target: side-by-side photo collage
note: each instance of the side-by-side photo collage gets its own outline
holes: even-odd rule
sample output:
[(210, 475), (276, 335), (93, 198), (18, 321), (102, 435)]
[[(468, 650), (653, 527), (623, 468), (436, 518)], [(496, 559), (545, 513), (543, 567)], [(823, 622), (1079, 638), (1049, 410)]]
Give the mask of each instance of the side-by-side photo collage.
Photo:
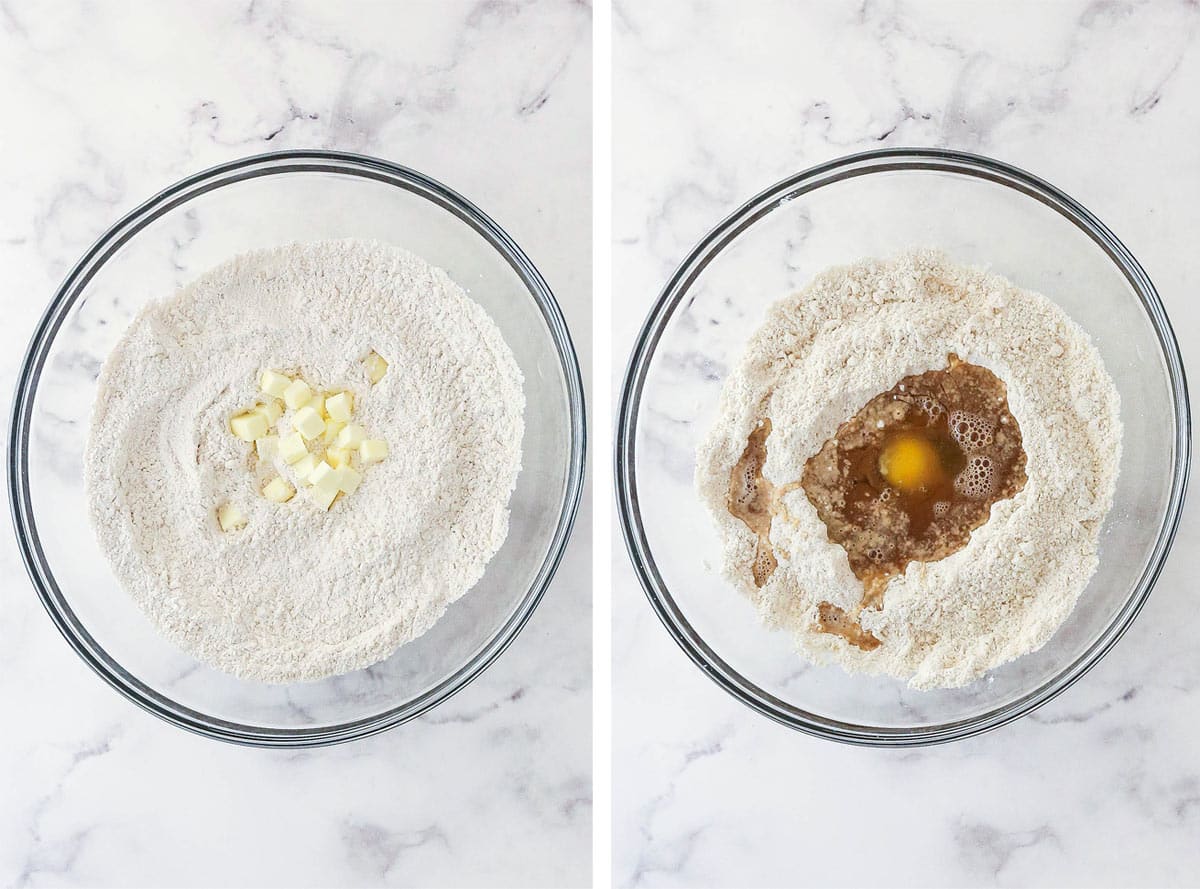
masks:
[(1196, 242), (1200, 222), (1200, 7), (1188, 0), (210, 0), (0, 0), (0, 98), (10, 114), (0, 144), (0, 263), (6, 271), (1, 379), (10, 397), (4, 449), (10, 531), (1, 537), (0, 701), (9, 715), (0, 745), (0, 887), (638, 889), (1101, 887), (1200, 889), (1200, 622), (1189, 564), (1200, 545), (1200, 512), (1188, 494), (1193, 434), (1186, 372), (1200, 361)]

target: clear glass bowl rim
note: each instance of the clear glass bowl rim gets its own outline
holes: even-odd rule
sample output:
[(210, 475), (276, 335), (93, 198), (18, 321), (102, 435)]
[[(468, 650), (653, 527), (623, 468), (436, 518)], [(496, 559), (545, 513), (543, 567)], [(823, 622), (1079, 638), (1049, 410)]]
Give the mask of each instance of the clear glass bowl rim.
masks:
[[(9, 504), (18, 546), (29, 576), (49, 616), (72, 648), (101, 678), (136, 705), (178, 727), (207, 737), (247, 746), (296, 748), (328, 745), (370, 736), (419, 716), (456, 694), (491, 664), (516, 637), (536, 608), (554, 575), (571, 534), (583, 489), (586, 443), (586, 428), (583, 386), (577, 355), (564, 319), (551, 290), (526, 254), (496, 222), (463, 196), (434, 179), (411, 168), (366, 155), (328, 150), (290, 150), (257, 154), (210, 167), (170, 185), (131, 211), (105, 231), (69, 272), (37, 324), (18, 374), (9, 430), (8, 475)], [(279, 728), (230, 722), (179, 704), (141, 682), (107, 654), (79, 621), (58, 586), (40, 544), (29, 490), (28, 447), (34, 396), (47, 353), (58, 330), (93, 275), (127, 241), (166, 212), (212, 190), (261, 176), (309, 172), (347, 174), (389, 184), (420, 196), (445, 209), (476, 231), (505, 259), (524, 284), (541, 313), (554, 342), (565, 383), (570, 416), (568, 476), (553, 537), (544, 560), (516, 610), (476, 655), (451, 675), (413, 700), (368, 717), (314, 728)]]
[[(619, 396), (614, 459), (618, 516), (629, 557), (648, 600), (669, 633), (697, 666), (721, 687), (760, 714), (796, 730), (822, 738), (862, 746), (895, 747), (925, 746), (973, 737), (1026, 715), (1061, 693), (1094, 666), (1120, 638), (1141, 610), (1160, 572), (1178, 526), (1189, 472), (1191, 423), (1186, 381), (1178, 344), (1154, 285), (1132, 254), (1111, 231), (1084, 206), (1055, 186), (1017, 167), (981, 155), (933, 148), (890, 148), (850, 154), (796, 173), (760, 192), (716, 225), (685, 257), (666, 284), (636, 338)], [(1141, 577), (1113, 622), (1078, 658), (1041, 686), (1006, 705), (971, 718), (917, 729), (859, 725), (823, 717), (783, 702), (743, 677), (704, 643), (675, 602), (658, 569), (645, 534), (638, 503), (635, 444), (641, 395), (652, 357), (667, 323), (695, 279), (730, 242), (761, 218), (794, 197), (846, 179), (888, 171), (933, 171), (974, 177), (1008, 187), (1050, 207), (1078, 227), (1104, 251), (1135, 290), (1155, 330), (1170, 379), (1175, 411), (1175, 454), (1170, 495), (1152, 555)]]

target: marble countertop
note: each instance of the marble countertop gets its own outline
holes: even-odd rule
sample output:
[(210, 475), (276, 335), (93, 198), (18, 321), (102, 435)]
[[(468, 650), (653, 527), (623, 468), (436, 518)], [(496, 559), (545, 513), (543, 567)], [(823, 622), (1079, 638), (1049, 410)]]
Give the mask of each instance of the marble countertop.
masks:
[[(1200, 9), (1194, 3), (1058, 2), (694, 3), (674, 0), (656, 4), (618, 3), (615, 10), (614, 163), (614, 381), (653, 298), (689, 247), (742, 201), (791, 172), (853, 151), (882, 146), (945, 146), (993, 155), (1041, 175), (1089, 205), (1139, 257), (1158, 287), (1192, 369), (1200, 363), (1195, 239), (1200, 229), (1200, 104)], [(1200, 505), (1193, 495), (1165, 570), (1143, 613), (1115, 649), (1083, 680), (1028, 718), (976, 739), (935, 748), (898, 751), (859, 749), (817, 740), (770, 723), (727, 695), (690, 663), (648, 608), (620, 543), (614, 545), (614, 883), (626, 886), (902, 885), (906, 886), (1077, 885), (1184, 886), (1200, 882), (1200, 665), (1194, 555), (1200, 543)]]
[[(563, 3), (289, 4), (262, 2), (99, 4), (73, 1), (51, 4), (0, 2), (0, 93), (7, 116), (0, 142), (0, 265), (4, 270), (0, 343), (0, 389), (9, 394), (32, 327), (66, 270), (107, 226), (146, 197), (182, 176), (219, 162), (272, 149), (316, 147), (361, 151), (421, 169), (469, 197), (495, 218), (534, 259), (560, 300), (586, 370), (590, 365), (590, 151), (591, 33), (588, 7)], [(331, 749), (284, 752), (242, 749), (188, 735), (142, 712), (106, 687), (69, 649), (47, 618), (28, 582), (9, 533), (0, 539), (4, 618), (0, 623), (0, 696), (6, 712), (0, 747), (0, 884), (7, 886), (583, 885), (591, 874), (590, 506), (586, 497), (566, 559), (534, 618), (507, 652), (470, 687), (425, 717), (371, 739)]]

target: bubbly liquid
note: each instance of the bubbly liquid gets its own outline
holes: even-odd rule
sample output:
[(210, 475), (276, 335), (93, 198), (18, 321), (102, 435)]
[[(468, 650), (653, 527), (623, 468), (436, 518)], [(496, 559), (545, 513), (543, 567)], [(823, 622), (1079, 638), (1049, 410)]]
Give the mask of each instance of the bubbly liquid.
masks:
[[(855, 614), (823, 601), (818, 608), (818, 629), (841, 636), (864, 651), (877, 648), (881, 641), (860, 627), (860, 612), (881, 607), (888, 582), (914, 561), (935, 562), (965, 547), (973, 531), (988, 520), (992, 503), (1014, 496), (1026, 483), (1024, 451), (1019, 426), (1009, 410), (1005, 384), (987, 369), (964, 362), (951, 353), (948, 368), (903, 378), (895, 387), (875, 397), (845, 423), (806, 464), (801, 480), (778, 488), (762, 476), (772, 424), (765, 418), (748, 438), (746, 449), (731, 472), (727, 506), (758, 538), (751, 572), (758, 587), (764, 586), (779, 564), (768, 538), (772, 519), (783, 512), (781, 497), (801, 486), (828, 530), (829, 539), (845, 548), (851, 570), (863, 582), (864, 596)], [(889, 463), (889, 456), (898, 452), (908, 459)]]
[(743, 522), (758, 537), (754, 561), (751, 567), (755, 583), (761, 589), (779, 564), (769, 540), (769, 533), (776, 506), (776, 498), (772, 483), (763, 477), (762, 470), (767, 457), (766, 445), (772, 426), (770, 419), (764, 419), (749, 437), (746, 449), (732, 471), (727, 505), (730, 513)]
[[(964, 362), (951, 353), (948, 368), (903, 378), (896, 386), (868, 401), (807, 463), (800, 483), (827, 528), (830, 539), (845, 548), (852, 572), (865, 584), (861, 609), (880, 608), (890, 578), (903, 573), (910, 562), (935, 562), (965, 547), (972, 532), (988, 520), (992, 504), (1019, 493), (1027, 480), (1020, 428), (1008, 409), (1005, 384), (988, 369)], [(914, 453), (931, 456), (899, 484), (887, 475), (884, 454), (902, 438)], [(865, 649), (861, 635), (846, 632), (845, 619), (826, 621), (822, 615), (821, 627)]]

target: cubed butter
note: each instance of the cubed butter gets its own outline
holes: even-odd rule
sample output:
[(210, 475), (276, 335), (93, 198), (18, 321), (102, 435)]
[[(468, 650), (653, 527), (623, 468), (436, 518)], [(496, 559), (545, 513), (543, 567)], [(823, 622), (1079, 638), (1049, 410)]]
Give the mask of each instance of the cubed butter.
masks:
[(265, 498), (276, 503), (286, 503), (294, 496), (295, 490), (289, 482), (281, 477), (275, 477), (263, 488), (262, 493)]
[(287, 388), (292, 383), (292, 379), (283, 374), (269, 369), (263, 372), (260, 381), (260, 387), (262, 391), (276, 398), (281, 398)]
[(352, 449), (357, 447), (365, 440), (365, 431), (362, 426), (355, 424), (350, 424), (341, 429), (334, 442), (335, 447)]
[(347, 494), (352, 494), (358, 487), (362, 479), (362, 475), (347, 465), (338, 469), (338, 486), (341, 491)]
[(335, 486), (332, 490), (326, 488), (313, 487), (309, 489), (308, 493), (313, 502), (323, 509), (328, 510), (336, 498), (339, 492)]
[(266, 435), (268, 428), (267, 419), (260, 414), (252, 412), (248, 412), (233, 417), (230, 422), (230, 427), (233, 434), (244, 441), (251, 442)]
[(362, 442), (360, 446), (360, 456), (363, 462), (367, 464), (379, 462), (387, 457), (389, 452), (386, 441), (379, 439), (370, 439)]
[(252, 411), (259, 414), (266, 419), (269, 425), (274, 425), (282, 415), (283, 411), (283, 405), (277, 400), (273, 398), (259, 404)]
[(293, 465), (293, 470), (298, 478), (303, 481), (309, 480), (311, 474), (316, 468), (321, 459), (308, 453)]
[(312, 394), (312, 390), (305, 381), (301, 379), (297, 379), (288, 385), (282, 396), (288, 408), (294, 410), (298, 410), (310, 401)]
[(247, 517), (235, 504), (227, 503), (217, 507), (217, 521), (222, 531), (229, 532), (242, 529), (247, 525)]
[(317, 411), (313, 409), (311, 405), (306, 405), (297, 411), (292, 422), (293, 426), (307, 441), (323, 434), (325, 427), (325, 422)]
[(343, 391), (329, 397), (325, 402), (325, 408), (332, 419), (348, 422), (353, 412), (353, 396), (348, 392)]
[(389, 363), (373, 350), (364, 360), (364, 364), (369, 381), (373, 385), (379, 382), (386, 373)]
[(325, 450), (325, 458), (328, 463), (336, 469), (350, 466), (352, 451), (347, 448), (330, 447)]
[(278, 445), (278, 452), (287, 464), (295, 464), (309, 453), (300, 433), (295, 432), (280, 438)]
[(328, 417), (325, 404), (326, 398), (323, 394), (314, 392), (311, 397), (307, 406), (312, 407), (323, 419)]
[(268, 461), (272, 460), (279, 450), (279, 438), (275, 435), (267, 435), (254, 441), (257, 456), (260, 461)]
[(316, 488), (324, 489), (331, 488), (336, 493), (339, 489), (340, 470), (335, 469), (324, 461), (320, 461), (308, 476), (308, 482)]
[(325, 431), (323, 436), (323, 440), (326, 445), (333, 445), (338, 435), (346, 424), (341, 421), (330, 419), (326, 419), (325, 424)]

